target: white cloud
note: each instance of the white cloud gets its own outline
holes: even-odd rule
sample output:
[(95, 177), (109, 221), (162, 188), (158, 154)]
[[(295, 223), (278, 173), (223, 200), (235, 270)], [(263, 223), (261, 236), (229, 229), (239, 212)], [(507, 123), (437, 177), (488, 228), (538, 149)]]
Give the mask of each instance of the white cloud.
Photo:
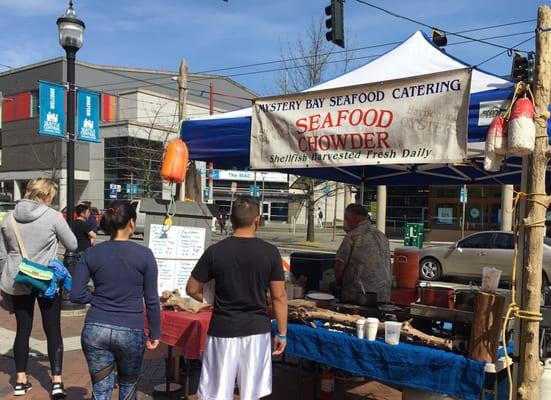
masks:
[[(17, 46), (9, 48), (4, 48), (0, 47), (0, 57), (1, 63), (15, 68), (42, 61), (46, 59), (55, 57), (53, 48), (55, 44), (48, 48), (45, 46), (37, 46), (36, 42), (30, 42), (24, 43), (18, 42)], [(62, 54), (58, 51), (58, 56)]]

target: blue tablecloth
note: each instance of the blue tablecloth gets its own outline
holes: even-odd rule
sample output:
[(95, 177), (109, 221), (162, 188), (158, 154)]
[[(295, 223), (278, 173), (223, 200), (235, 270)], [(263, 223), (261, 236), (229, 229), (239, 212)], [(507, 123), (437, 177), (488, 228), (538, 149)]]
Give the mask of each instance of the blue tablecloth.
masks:
[(394, 346), (379, 340), (373, 341), (361, 340), (349, 334), (329, 331), (323, 328), (314, 329), (308, 326), (290, 323), (288, 327), (286, 353), (379, 381), (391, 384), (436, 392), (469, 400), (478, 400), (484, 381), (484, 362), (472, 360), (453, 353), (405, 343)]

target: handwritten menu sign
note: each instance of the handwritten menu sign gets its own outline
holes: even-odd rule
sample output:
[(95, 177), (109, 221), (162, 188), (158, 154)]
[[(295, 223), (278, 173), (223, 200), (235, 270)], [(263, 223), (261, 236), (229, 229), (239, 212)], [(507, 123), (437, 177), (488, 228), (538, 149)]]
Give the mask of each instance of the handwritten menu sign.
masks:
[(172, 226), (168, 227), (157, 224), (152, 224), (150, 230), (149, 246), (153, 253), (157, 261), (158, 267), (158, 290), (160, 294), (165, 290), (179, 289), (180, 293), (185, 297), (185, 289), (187, 282), (196, 263), (204, 251), (205, 245), (205, 237), (206, 233), (205, 228), (178, 226)]

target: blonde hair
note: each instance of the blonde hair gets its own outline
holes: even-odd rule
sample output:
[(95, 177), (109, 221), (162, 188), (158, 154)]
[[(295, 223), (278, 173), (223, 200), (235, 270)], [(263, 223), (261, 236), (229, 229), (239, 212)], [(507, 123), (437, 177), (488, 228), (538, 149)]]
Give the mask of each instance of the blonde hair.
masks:
[(50, 204), (55, 197), (58, 191), (58, 186), (53, 180), (44, 178), (36, 178), (28, 181), (24, 198), (46, 204)]

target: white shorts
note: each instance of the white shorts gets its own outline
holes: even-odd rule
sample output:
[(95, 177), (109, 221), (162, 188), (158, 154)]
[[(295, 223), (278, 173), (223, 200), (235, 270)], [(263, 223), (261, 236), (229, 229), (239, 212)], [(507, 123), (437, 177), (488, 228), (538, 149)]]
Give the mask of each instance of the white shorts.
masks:
[(235, 383), (237, 378), (241, 400), (256, 400), (272, 393), (271, 337), (270, 333), (249, 336), (230, 338), (208, 337), (203, 359), (201, 374), (197, 395), (200, 400), (233, 400)]

